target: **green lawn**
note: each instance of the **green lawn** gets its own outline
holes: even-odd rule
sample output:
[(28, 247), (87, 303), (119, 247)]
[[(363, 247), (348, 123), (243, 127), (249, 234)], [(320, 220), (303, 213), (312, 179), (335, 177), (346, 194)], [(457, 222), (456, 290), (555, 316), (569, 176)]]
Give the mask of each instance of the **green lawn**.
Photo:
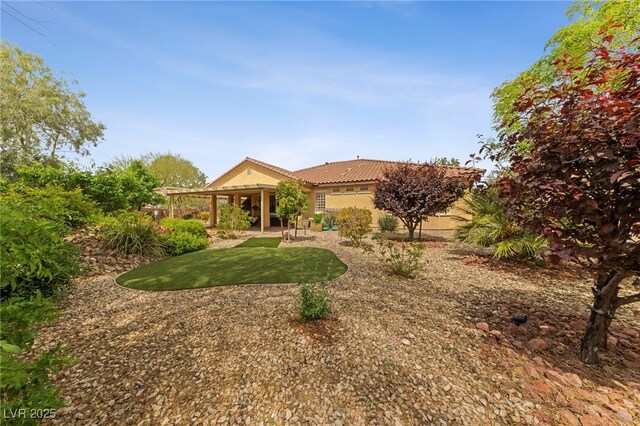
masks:
[(347, 266), (330, 250), (318, 248), (299, 248), (233, 247), (235, 248), (205, 250), (169, 258), (137, 268), (120, 276), (116, 280), (118, 284), (135, 289), (154, 291), (188, 289), (237, 284), (288, 283), (328, 280), (335, 278), (346, 272)]
[(236, 248), (247, 247), (256, 247), (277, 248), (282, 240), (280, 237), (263, 238), (259, 238), (253, 237), (234, 247)]

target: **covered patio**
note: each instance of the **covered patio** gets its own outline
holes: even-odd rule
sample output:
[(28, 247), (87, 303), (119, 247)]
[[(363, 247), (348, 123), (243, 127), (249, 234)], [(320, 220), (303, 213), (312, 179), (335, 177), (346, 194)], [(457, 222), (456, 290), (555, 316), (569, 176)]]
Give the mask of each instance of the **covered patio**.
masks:
[(250, 212), (259, 224), (261, 234), (271, 226), (271, 214), (275, 208), (275, 204), (271, 199), (275, 199), (275, 191), (276, 185), (270, 184), (253, 184), (222, 186), (213, 188), (208, 187), (190, 189), (170, 187), (157, 188), (155, 192), (168, 198), (169, 204), (169, 216), (174, 217), (175, 198), (184, 196), (209, 197), (209, 226), (215, 228), (218, 221), (218, 212), (219, 204), (226, 203), (232, 203), (237, 206), (241, 206)]

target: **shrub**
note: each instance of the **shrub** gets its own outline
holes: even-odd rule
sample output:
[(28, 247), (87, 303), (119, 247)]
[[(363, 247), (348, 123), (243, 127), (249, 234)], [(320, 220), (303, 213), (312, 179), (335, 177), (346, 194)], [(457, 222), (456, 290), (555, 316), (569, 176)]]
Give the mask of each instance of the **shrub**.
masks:
[(128, 209), (137, 209), (146, 204), (160, 203), (164, 198), (156, 194), (153, 189), (160, 185), (160, 181), (152, 176), (148, 172), (140, 162), (134, 161), (123, 171), (114, 171), (107, 169), (101, 169), (94, 172), (87, 170), (80, 170), (75, 165), (65, 164), (60, 167), (54, 167), (36, 163), (20, 168), (18, 172), (20, 179), (29, 186), (43, 188), (57, 186), (69, 191), (80, 190), (92, 201), (105, 212), (111, 212)]
[(122, 213), (116, 216), (106, 217), (99, 225), (99, 233), (101, 241), (101, 245), (105, 248), (121, 255), (136, 254), (145, 254), (157, 256), (165, 255), (166, 251), (159, 230), (156, 226), (152, 218), (146, 215), (138, 213)]
[(355, 247), (359, 247), (364, 236), (371, 231), (372, 215), (371, 211), (365, 208), (360, 208), (350, 207), (341, 210), (336, 218), (336, 222), (339, 227), (339, 233), (341, 237), (346, 237), (350, 239)]
[(190, 220), (193, 219), (193, 214), (189, 213), (182, 215), (182, 219), (186, 220)]
[(379, 217), (378, 222), (379, 228), (381, 232), (394, 232), (397, 230), (399, 221), (395, 216), (389, 215), (388, 214), (383, 216)]
[(173, 231), (163, 236), (163, 240), (167, 251), (172, 255), (179, 255), (204, 249), (208, 247), (209, 243), (209, 238), (182, 231)]
[(318, 320), (326, 317), (328, 313), (330, 299), (326, 284), (327, 283), (300, 283), (300, 293), (298, 301), (298, 309), (301, 319), (305, 322)]
[(319, 224), (322, 223), (322, 220), (324, 216), (325, 215), (317, 213), (313, 215), (313, 221), (315, 224)]
[(199, 220), (206, 221), (204, 222), (209, 221), (210, 217), (210, 213), (207, 211), (202, 211), (197, 214), (197, 217)]
[(19, 207), (24, 214), (37, 218), (49, 220), (61, 226), (60, 231), (66, 233), (72, 228), (80, 227), (90, 222), (92, 217), (97, 211), (94, 204), (79, 190), (66, 191), (62, 188), (54, 186), (46, 188), (33, 188), (19, 183), (8, 186), (1, 196), (1, 202)]
[[(0, 316), (2, 320), (2, 327), (0, 331), (0, 397), (2, 401), (3, 416), (20, 409), (33, 410), (45, 410), (56, 409), (64, 406), (64, 402), (59, 396), (59, 389), (53, 386), (49, 379), (49, 375), (55, 373), (61, 365), (68, 364), (72, 361), (62, 356), (64, 350), (59, 344), (38, 355), (33, 354), (32, 347), (35, 337), (35, 328), (40, 324), (52, 322), (57, 316), (50, 301), (39, 296), (26, 299), (13, 297), (0, 303)], [(27, 421), (22, 424), (32, 424)]]
[(247, 229), (248, 229), (255, 220), (255, 218), (251, 217), (250, 213), (244, 210), (240, 207), (232, 204), (226, 204), (221, 206), (219, 212), (219, 218), (217, 226), (218, 230), (218, 235), (222, 238), (236, 238), (236, 232), (242, 233)]
[(533, 235), (512, 221), (506, 218), (504, 210), (497, 191), (493, 189), (483, 190), (477, 190), (464, 199), (464, 204), (460, 210), (469, 215), (471, 219), (459, 216), (453, 217), (461, 223), (456, 229), (454, 235), (456, 240), (484, 247), (492, 247), (494, 251), (494, 257), (498, 259), (505, 258), (523, 261), (530, 260), (540, 260), (540, 253), (546, 246), (546, 240), (540, 236)]
[(20, 210), (18, 206), (3, 203), (0, 207), (0, 297), (4, 298), (11, 295), (20, 295), (26, 297), (30, 297), (38, 293), (49, 296), (59, 292), (71, 284), (71, 278), (80, 272), (80, 266), (77, 258), (80, 248), (64, 240), (60, 232), (60, 225), (48, 220), (31, 216)]
[(194, 235), (194, 236), (207, 237), (208, 235), (206, 228), (203, 223), (195, 219), (191, 219), (187, 220), (178, 218), (163, 218), (160, 222), (161, 227), (169, 228), (177, 232), (185, 232)]
[(415, 242), (408, 243), (404, 242), (399, 243), (382, 238), (378, 240), (378, 246), (381, 260), (389, 269), (394, 274), (409, 278), (415, 277), (418, 272), (424, 267), (424, 260), (421, 258), (425, 251), (426, 247), (423, 243)]
[(323, 219), (324, 225), (330, 227), (328, 228), (332, 228), (335, 224), (336, 226), (336, 216), (332, 214), (326, 214)]

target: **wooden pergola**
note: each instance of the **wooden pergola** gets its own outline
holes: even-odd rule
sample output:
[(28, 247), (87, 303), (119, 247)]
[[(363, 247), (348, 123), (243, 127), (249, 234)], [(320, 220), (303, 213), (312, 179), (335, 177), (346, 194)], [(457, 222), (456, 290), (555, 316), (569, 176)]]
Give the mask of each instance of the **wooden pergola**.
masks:
[(192, 188), (187, 188), (167, 187), (155, 188), (154, 192), (169, 198), (169, 216), (174, 218), (174, 199), (178, 196), (208, 196), (210, 199), (210, 215), (209, 219), (211, 227), (215, 227), (217, 223), (217, 201), (219, 196), (227, 197), (228, 202), (233, 204), (239, 207), (242, 195), (247, 195), (260, 194), (260, 222), (261, 232), (265, 232), (265, 221), (270, 220), (268, 192), (275, 190), (276, 185), (259, 183), (257, 184), (214, 187)]

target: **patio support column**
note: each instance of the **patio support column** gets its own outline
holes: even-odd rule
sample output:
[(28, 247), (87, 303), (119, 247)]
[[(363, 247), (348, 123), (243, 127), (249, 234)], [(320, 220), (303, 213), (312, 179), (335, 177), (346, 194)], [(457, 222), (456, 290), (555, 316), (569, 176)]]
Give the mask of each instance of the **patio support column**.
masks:
[(174, 208), (173, 195), (169, 195), (169, 215), (172, 219), (174, 216)]
[(260, 202), (260, 215), (261, 233), (264, 234), (265, 226), (264, 206), (265, 202), (264, 203), (265, 197), (265, 193), (264, 188), (262, 191), (261, 189)]
[(212, 228), (215, 227), (217, 220), (217, 195), (211, 194), (210, 197), (210, 209), (209, 213), (210, 219), (210, 225)]
[(270, 205), (269, 207), (270, 199), (270, 194), (268, 190), (262, 190), (263, 195), (262, 198), (262, 207), (263, 207), (261, 212), (262, 216), (263, 217), (266, 224), (265, 227), (270, 227), (270, 219), (271, 221), (270, 214)]
[(234, 205), (236, 206), (240, 206), (240, 195), (238, 193), (234, 193), (233, 195), (234, 201)]

